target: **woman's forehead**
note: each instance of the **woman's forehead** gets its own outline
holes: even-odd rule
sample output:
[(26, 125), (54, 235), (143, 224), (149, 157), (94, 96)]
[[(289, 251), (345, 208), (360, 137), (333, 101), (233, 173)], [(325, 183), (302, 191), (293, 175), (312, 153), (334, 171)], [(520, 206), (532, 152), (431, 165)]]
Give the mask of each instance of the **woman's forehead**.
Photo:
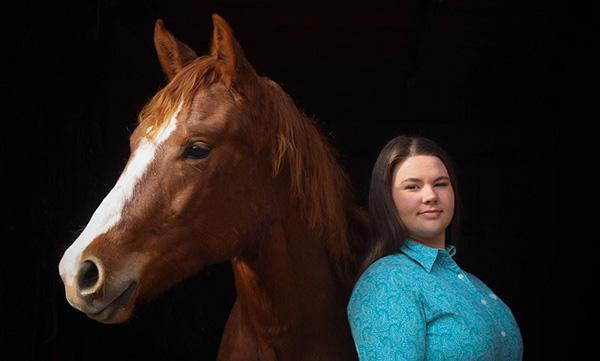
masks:
[(395, 168), (394, 176), (402, 178), (402, 180), (406, 178), (414, 178), (421, 179), (424, 177), (433, 177), (434, 179), (443, 176), (448, 176), (448, 171), (441, 159), (436, 156), (428, 155), (417, 155), (409, 157)]

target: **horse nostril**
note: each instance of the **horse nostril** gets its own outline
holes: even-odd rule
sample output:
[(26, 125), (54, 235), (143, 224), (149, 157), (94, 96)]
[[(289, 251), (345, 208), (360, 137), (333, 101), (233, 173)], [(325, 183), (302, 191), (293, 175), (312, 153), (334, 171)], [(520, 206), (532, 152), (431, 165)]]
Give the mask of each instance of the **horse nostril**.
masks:
[(77, 285), (80, 295), (84, 295), (89, 294), (94, 292), (99, 282), (100, 276), (100, 272), (98, 266), (92, 261), (89, 260), (82, 263), (79, 269), (77, 277)]

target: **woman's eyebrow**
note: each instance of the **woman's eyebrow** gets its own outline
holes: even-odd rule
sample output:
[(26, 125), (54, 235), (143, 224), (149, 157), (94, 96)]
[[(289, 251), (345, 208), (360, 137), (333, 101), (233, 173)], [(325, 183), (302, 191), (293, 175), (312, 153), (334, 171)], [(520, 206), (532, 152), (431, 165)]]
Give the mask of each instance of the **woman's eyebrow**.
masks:
[(410, 182), (421, 182), (421, 179), (417, 178), (408, 178), (404, 179), (401, 183)]
[[(410, 177), (405, 179), (400, 183), (411, 182), (421, 182), (422, 180), (418, 178), (417, 178)], [(442, 176), (440, 176), (434, 179), (434, 183), (435, 182), (442, 180), (449, 180), (449, 177), (444, 175)]]

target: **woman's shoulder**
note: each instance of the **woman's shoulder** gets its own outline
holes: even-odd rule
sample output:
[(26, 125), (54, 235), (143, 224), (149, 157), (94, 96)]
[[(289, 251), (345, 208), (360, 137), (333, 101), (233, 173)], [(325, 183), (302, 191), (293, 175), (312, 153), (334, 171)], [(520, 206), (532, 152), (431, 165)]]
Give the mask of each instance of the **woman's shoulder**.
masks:
[(389, 279), (390, 277), (395, 279), (409, 281), (415, 274), (415, 269), (417, 265), (412, 259), (403, 253), (395, 253), (381, 258), (368, 267), (361, 278), (372, 278), (377, 279), (382, 278)]
[(360, 313), (366, 309), (370, 309), (380, 304), (384, 305), (389, 304), (391, 298), (396, 302), (403, 302), (409, 300), (416, 300), (420, 299), (420, 282), (411, 261), (403, 253), (395, 253), (381, 258), (372, 264), (360, 277), (355, 285), (350, 298), (348, 306), (348, 311), (349, 315), (355, 315)]
[(360, 277), (355, 286), (353, 293), (364, 292), (368, 293), (372, 290), (379, 289), (386, 289), (390, 287), (406, 289), (412, 289), (418, 285), (418, 270), (415, 269), (415, 264), (407, 256), (402, 253), (395, 253), (381, 258), (368, 267)]

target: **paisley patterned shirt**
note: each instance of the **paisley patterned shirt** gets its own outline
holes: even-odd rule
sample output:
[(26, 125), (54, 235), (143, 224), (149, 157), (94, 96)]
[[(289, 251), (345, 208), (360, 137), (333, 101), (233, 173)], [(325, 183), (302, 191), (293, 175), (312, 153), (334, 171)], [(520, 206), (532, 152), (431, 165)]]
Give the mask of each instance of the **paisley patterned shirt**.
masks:
[(445, 250), (432, 248), (407, 240), (400, 252), (383, 258), (371, 265), (360, 278), (355, 287), (347, 309), (350, 325), (360, 360), (521, 360), (523, 355), (523, 344), (519, 328), (509, 308), (478, 278), (460, 269), (452, 258), (455, 253), (454, 246), (447, 246)]

